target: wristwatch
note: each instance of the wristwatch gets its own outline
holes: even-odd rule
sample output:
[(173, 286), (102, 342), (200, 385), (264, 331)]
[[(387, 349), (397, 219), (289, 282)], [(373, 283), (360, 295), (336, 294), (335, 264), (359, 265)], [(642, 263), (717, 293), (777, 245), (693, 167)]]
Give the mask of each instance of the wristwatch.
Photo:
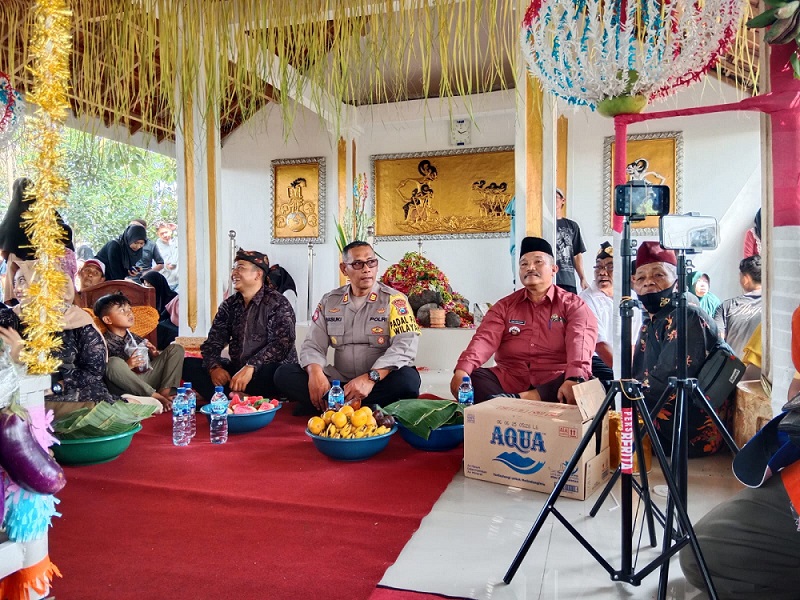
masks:
[(578, 377), (572, 376), (574, 377), (567, 377), (566, 380), (571, 381), (573, 381), (577, 383), (582, 383), (586, 381), (586, 379), (582, 377)]
[(374, 369), (369, 371), (368, 375), (369, 379), (373, 382), (377, 382), (381, 381), (381, 377), (380, 373), (376, 370), (375, 371)]

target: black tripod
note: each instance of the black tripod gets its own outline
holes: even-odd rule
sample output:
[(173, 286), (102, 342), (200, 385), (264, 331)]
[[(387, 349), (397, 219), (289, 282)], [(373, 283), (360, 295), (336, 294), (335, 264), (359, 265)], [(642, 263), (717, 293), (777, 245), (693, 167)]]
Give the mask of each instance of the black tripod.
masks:
[[(609, 574), (613, 581), (621, 581), (638, 586), (645, 577), (661, 566), (658, 598), (666, 598), (669, 559), (689, 543), (691, 547), (711, 598), (716, 599), (716, 592), (686, 510), (686, 471), (688, 460), (688, 410), (689, 390), (700, 393), (695, 380), (687, 379), (686, 351), (688, 347), (686, 336), (685, 254), (680, 252), (677, 332), (679, 348), (683, 349), (683, 359), (678, 361), (678, 377), (670, 379), (669, 385), (676, 389), (674, 432), (671, 466), (660, 443), (650, 414), (638, 404), (643, 398), (640, 384), (630, 378), (631, 366), (631, 320), (633, 303), (630, 298), (630, 260), (632, 248), (630, 237), (630, 217), (625, 218), (621, 245), (623, 301), (619, 309), (622, 319), (621, 380), (614, 382), (603, 403), (552, 491), (503, 579), (506, 584), (510, 583), (548, 516), (552, 513)], [(617, 393), (621, 393), (622, 424), (621, 475), (621, 537), (622, 553), (620, 569), (615, 569), (568, 521), (554, 505), (592, 437), (600, 426)], [(638, 491), (645, 494), (652, 546), (655, 541), (641, 441), (641, 432), (637, 424), (640, 416), (645, 431), (650, 438), (669, 491), (663, 547), (661, 554), (637, 572), (632, 565), (632, 539), (633, 445), (636, 445), (643, 482)], [(726, 436), (733, 443), (718, 417), (714, 422)], [(669, 396), (669, 386), (658, 403), (663, 404)], [(673, 532), (673, 516), (677, 512), (678, 530)], [(716, 416), (702, 395), (709, 414)]]

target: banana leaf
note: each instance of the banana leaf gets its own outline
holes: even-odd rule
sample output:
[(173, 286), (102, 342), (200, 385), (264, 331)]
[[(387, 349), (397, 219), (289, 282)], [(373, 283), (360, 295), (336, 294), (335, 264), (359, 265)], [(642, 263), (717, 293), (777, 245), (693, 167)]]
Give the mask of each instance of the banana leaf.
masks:
[(410, 399), (397, 401), (381, 409), (384, 413), (392, 415), (398, 422), (417, 435), (427, 440), (432, 430), (436, 429), (445, 425), (463, 424), (463, 406), (454, 401), (446, 400), (434, 400)]
[(80, 439), (113, 435), (126, 432), (132, 429), (141, 421), (151, 416), (157, 408), (153, 406), (133, 404), (118, 402), (111, 404), (104, 402), (100, 402), (92, 408), (82, 408), (54, 422), (53, 427), (55, 436), (60, 439)]

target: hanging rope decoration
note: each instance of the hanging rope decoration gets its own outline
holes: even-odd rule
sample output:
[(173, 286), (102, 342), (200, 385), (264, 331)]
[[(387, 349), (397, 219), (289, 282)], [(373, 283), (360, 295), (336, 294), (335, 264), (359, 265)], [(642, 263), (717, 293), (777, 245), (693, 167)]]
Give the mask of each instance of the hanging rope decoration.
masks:
[(10, 144), (15, 140), (17, 135), (21, 130), (21, 126), (23, 122), (25, 110), (25, 104), (21, 96), (12, 86), (10, 79), (6, 73), (0, 72), (0, 149)]
[(38, 0), (33, 7), (34, 22), (31, 43), (33, 87), (28, 100), (39, 107), (31, 124), (31, 139), (35, 146), (35, 157), (33, 161), (34, 183), (32, 194), (36, 199), (24, 216), (26, 230), (36, 251), (37, 263), (22, 316), (26, 326), (26, 345), (21, 355), (30, 373), (44, 374), (56, 371), (61, 361), (52, 356), (52, 352), (60, 347), (61, 340), (57, 333), (61, 330), (64, 305), (63, 292), (69, 278), (59, 269), (59, 260), (64, 254), (63, 231), (57, 220), (56, 210), (64, 205), (67, 183), (61, 172), (64, 161), (63, 153), (60, 149), (63, 127), (69, 107), (67, 94), (69, 78), (69, 60), (71, 48), (71, 16), (67, 0)]
[(605, 115), (641, 112), (649, 100), (666, 96), (697, 80), (725, 54), (736, 36), (744, 3), (739, 0), (576, 0), (533, 0), (526, 13), (521, 33), (522, 52), (530, 72), (540, 80), (544, 89), (574, 105), (584, 105)]

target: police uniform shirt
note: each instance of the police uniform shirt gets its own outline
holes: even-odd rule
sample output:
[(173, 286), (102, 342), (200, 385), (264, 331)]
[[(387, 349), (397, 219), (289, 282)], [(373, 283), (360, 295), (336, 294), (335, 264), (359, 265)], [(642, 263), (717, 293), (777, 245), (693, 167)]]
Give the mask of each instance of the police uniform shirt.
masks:
[[(405, 295), (377, 281), (359, 308), (353, 300), (349, 284), (334, 290), (324, 296), (315, 311), (309, 331), (301, 347), (299, 363), (304, 368), (311, 364), (320, 364), (328, 377), (348, 381), (373, 369), (396, 369), (413, 364), (417, 351), (420, 331), (412, 310)], [(334, 350), (333, 366), (327, 364), (327, 349), (330, 345)]]

